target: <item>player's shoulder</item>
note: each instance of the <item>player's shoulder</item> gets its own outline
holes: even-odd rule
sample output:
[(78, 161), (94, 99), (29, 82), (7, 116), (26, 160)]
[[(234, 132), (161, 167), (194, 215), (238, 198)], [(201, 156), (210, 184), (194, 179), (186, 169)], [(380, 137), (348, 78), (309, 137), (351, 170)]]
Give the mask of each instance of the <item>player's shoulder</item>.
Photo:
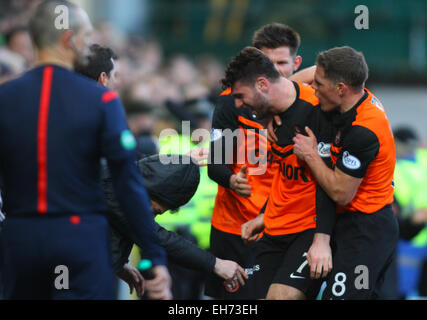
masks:
[(351, 126), (351, 127), (346, 135), (346, 144), (351, 145), (358, 146), (362, 148), (370, 146), (373, 147), (379, 145), (379, 139), (375, 131), (366, 126), (356, 124)]
[(389, 128), (389, 122), (386, 113), (385, 109), (381, 102), (373, 93), (366, 89), (365, 90), (365, 94), (363, 100), (360, 104), (356, 109), (356, 114), (355, 121), (352, 123), (355, 125), (364, 126), (374, 131), (376, 131), (375, 129), (381, 128), (381, 130)]
[(233, 97), (231, 94), (231, 89), (228, 89), (224, 91), (215, 99), (215, 109), (219, 111), (220, 112), (226, 112), (230, 113), (238, 109), (235, 106)]
[(229, 128), (234, 129), (237, 125), (237, 120), (239, 112), (235, 105), (234, 100), (231, 94), (231, 90), (226, 90), (220, 95), (216, 98), (214, 103), (215, 107), (213, 115), (212, 124), (214, 128), (221, 129)]
[(299, 82), (294, 82), (294, 84), (297, 90), (297, 96), (299, 100), (306, 102), (312, 105), (313, 106), (317, 106), (319, 105), (319, 101), (315, 94), (315, 90), (309, 85)]
[(25, 92), (25, 86), (27, 85), (31, 85), (28, 81), (30, 72), (27, 72), (20, 75), (13, 79), (8, 81), (0, 86), (0, 95), (4, 96), (4, 99), (9, 98), (11, 98), (10, 94), (15, 91), (20, 93)]
[(357, 108), (357, 113), (359, 117), (377, 117), (379, 116), (384, 117), (385, 115), (385, 109), (382, 103), (381, 102), (372, 92), (365, 88), (365, 90), (364, 88), (365, 93), (362, 99), (363, 101), (359, 102), (360, 105)]

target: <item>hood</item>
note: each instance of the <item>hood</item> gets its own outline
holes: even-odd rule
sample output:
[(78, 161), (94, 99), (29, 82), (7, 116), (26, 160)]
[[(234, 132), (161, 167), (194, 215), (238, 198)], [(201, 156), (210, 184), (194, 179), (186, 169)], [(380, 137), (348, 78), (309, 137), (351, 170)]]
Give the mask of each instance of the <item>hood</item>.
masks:
[(150, 157), (142, 159), (138, 161), (138, 166), (144, 180), (144, 184), (151, 199), (157, 201), (172, 209), (176, 209), (186, 204), (193, 196), (197, 190), (200, 179), (200, 175), (199, 166), (192, 161), (190, 157), (181, 155), (173, 157), (179, 157), (179, 164), (170, 164), (166, 165), (161, 163), (160, 159), (160, 155), (155, 155)]

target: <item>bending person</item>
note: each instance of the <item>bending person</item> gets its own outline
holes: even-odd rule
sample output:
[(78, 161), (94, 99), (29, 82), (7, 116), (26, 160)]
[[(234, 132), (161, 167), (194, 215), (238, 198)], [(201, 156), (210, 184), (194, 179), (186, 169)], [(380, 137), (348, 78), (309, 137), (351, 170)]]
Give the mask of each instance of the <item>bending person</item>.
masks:
[[(165, 165), (161, 163), (161, 155), (155, 155), (138, 161), (139, 170), (145, 182), (145, 186), (150, 197), (154, 215), (161, 214), (168, 210), (176, 211), (190, 200), (197, 190), (200, 178), (199, 167), (191, 161), (184, 161), (185, 156), (180, 156), (180, 164)], [(211, 253), (200, 248), (196, 245), (175, 233), (167, 230), (156, 223), (156, 228), (160, 245), (166, 249), (168, 260), (184, 267), (207, 273), (213, 273), (227, 281), (238, 280), (242, 286), (248, 277), (244, 269), (235, 262), (217, 258)], [(112, 182), (107, 167), (104, 165), (102, 174), (104, 190), (110, 210), (108, 216), (112, 234), (112, 251), (113, 269), (117, 275), (127, 282), (131, 288), (136, 287), (138, 295), (142, 295), (143, 289), (142, 281), (135, 269), (127, 264), (130, 253), (134, 243), (130, 236), (130, 230), (127, 220), (123, 214), (113, 192)]]

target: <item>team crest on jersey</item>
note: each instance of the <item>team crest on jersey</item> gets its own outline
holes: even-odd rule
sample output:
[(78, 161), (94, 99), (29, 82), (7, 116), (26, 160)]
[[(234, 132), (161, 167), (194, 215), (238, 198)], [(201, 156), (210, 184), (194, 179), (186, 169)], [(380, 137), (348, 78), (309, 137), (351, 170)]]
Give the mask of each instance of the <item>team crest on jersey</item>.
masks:
[(295, 125), (294, 128), (294, 135), (296, 136), (298, 134), (302, 134), (302, 131), (298, 125)]
[(340, 143), (341, 139), (341, 130), (339, 130), (336, 135), (335, 138), (334, 144), (337, 145)]
[(323, 158), (325, 158), (330, 157), (331, 153), (331, 144), (323, 143), (325, 142), (320, 142), (318, 145), (318, 154)]
[(230, 281), (224, 281), (224, 286), (226, 291), (230, 293), (234, 293), (238, 291), (240, 287), (237, 279), (234, 279)]

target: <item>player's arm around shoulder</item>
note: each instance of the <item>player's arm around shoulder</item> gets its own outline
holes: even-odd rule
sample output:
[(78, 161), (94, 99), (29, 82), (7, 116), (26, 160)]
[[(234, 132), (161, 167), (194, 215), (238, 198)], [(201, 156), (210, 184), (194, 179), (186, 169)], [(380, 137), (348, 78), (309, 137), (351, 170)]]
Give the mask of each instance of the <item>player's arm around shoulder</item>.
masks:
[(347, 205), (354, 197), (363, 179), (352, 176), (344, 172), (337, 167), (334, 169), (329, 169), (318, 153), (318, 145), (316, 137), (310, 128), (306, 127), (307, 136), (299, 134), (294, 138), (294, 153), (302, 160), (308, 164), (317, 182), (336, 203), (340, 205)]

